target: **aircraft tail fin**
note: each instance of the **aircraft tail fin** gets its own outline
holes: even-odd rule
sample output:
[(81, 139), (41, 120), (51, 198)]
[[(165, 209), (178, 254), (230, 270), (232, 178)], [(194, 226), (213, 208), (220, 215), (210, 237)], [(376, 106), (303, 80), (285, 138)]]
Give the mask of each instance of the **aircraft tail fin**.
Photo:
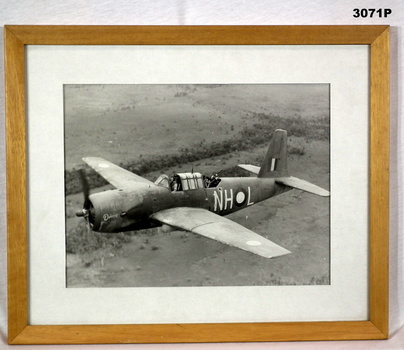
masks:
[(287, 164), (287, 132), (283, 130), (277, 129), (274, 133), (269, 145), (267, 152), (261, 167), (248, 164), (239, 164), (238, 166), (254, 174), (259, 178), (274, 178), (275, 182), (278, 184), (294, 188), (321, 196), (330, 196), (330, 192), (318, 186), (301, 179), (289, 175)]
[(267, 152), (258, 174), (257, 178), (270, 178), (285, 177), (290, 176), (287, 167), (287, 133), (285, 130), (277, 129), (274, 133), (269, 145)]

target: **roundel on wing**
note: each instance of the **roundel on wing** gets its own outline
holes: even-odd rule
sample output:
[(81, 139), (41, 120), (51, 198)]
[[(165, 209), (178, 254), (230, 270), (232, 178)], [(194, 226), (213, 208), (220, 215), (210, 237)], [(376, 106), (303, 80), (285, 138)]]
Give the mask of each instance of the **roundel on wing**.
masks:
[(241, 206), (244, 205), (247, 199), (247, 194), (244, 190), (240, 189), (241, 190), (236, 191), (235, 198), (235, 203), (237, 206)]

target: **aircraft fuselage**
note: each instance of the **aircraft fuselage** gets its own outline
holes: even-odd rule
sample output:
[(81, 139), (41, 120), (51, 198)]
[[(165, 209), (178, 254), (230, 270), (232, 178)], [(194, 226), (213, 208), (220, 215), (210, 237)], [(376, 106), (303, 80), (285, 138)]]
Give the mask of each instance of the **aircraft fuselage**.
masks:
[(148, 219), (151, 214), (167, 209), (179, 207), (187, 207), (202, 208), (223, 216), (237, 211), (290, 190), (290, 187), (277, 184), (273, 178), (238, 177), (240, 178), (221, 178), (220, 184), (213, 188), (204, 188), (182, 191), (172, 191), (167, 187), (149, 185), (145, 184), (133, 191), (112, 190), (91, 195), (90, 199), (94, 206), (93, 213), (93, 230), (103, 232), (117, 232), (142, 229), (161, 225)]

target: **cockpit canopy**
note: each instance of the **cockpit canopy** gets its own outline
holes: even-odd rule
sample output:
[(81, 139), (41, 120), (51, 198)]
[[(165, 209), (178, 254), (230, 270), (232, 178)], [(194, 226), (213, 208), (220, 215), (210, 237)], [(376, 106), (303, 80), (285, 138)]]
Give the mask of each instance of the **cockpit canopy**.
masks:
[(171, 179), (166, 175), (161, 175), (155, 182), (156, 185), (164, 187), (173, 191), (185, 191), (199, 189), (203, 188), (216, 187), (220, 180), (217, 175), (213, 175), (210, 177), (205, 176), (197, 172), (191, 173), (180, 173), (173, 175)]
[(159, 176), (159, 177), (155, 182), (155, 183), (157, 186), (161, 186), (169, 189), (170, 187), (170, 180), (168, 176), (164, 174), (163, 174)]
[(204, 184), (203, 177), (201, 173), (179, 173), (178, 176), (180, 178), (182, 190), (191, 190), (195, 189), (204, 188)]

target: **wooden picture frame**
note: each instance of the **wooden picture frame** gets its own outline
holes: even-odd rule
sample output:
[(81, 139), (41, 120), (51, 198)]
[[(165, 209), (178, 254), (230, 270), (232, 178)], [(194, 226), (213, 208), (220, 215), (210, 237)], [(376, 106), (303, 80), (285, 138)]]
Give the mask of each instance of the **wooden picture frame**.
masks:
[[(8, 278), (8, 340), (10, 344), (62, 344), (219, 342), (287, 341), (367, 339), (387, 339), (388, 332), (389, 192), (389, 26), (374, 26), (16, 26), (5, 26), (6, 123), (7, 162)], [(27, 214), (26, 105), (26, 64), (25, 45), (370, 45), (370, 145), (369, 152), (370, 162), (369, 177), (370, 181), (369, 216), (369, 319), (364, 321), (298, 322), (188, 324), (86, 325), (30, 325), (28, 321), (28, 239)]]

